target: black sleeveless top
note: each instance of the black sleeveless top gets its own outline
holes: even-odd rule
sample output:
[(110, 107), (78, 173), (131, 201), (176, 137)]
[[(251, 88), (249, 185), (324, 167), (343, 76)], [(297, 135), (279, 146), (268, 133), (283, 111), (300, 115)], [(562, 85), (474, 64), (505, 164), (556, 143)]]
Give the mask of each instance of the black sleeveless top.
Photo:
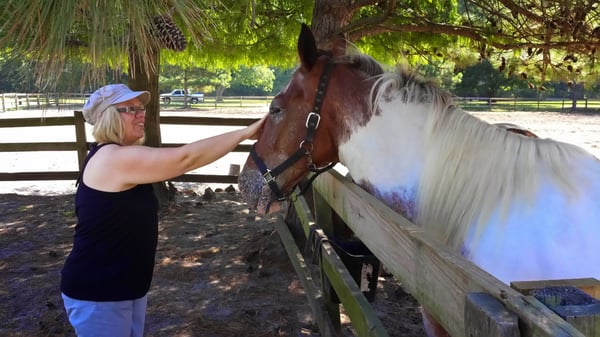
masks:
[(152, 279), (158, 235), (158, 203), (151, 184), (138, 185), (128, 190), (119, 192), (102, 192), (89, 187), (82, 180), (83, 172), (90, 158), (104, 145), (93, 144), (87, 157), (80, 175), (75, 201), (76, 214), (78, 218), (73, 241), (73, 247), (63, 267), (60, 288), (65, 295), (75, 299), (93, 301), (111, 301), (132, 300), (142, 297), (148, 292)]

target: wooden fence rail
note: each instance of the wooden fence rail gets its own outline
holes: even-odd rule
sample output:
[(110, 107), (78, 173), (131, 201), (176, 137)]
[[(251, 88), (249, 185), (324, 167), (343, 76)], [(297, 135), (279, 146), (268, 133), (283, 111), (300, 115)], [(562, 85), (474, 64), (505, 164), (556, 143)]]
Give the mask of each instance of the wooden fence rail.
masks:
[[(333, 210), (404, 287), (410, 293), (454, 336), (493, 337), (513, 337), (600, 336), (599, 315), (597, 311), (587, 324), (579, 325), (588, 328), (584, 334), (532, 296), (518, 291), (503, 283), (454, 252), (441, 246), (426, 236), (421, 228), (413, 224), (360, 188), (347, 178), (332, 170), (319, 176), (313, 183), (313, 201), (292, 195), (297, 218), (306, 233), (331, 226), (331, 217)], [(324, 237), (318, 248), (320, 271), (329, 279), (339, 297), (359, 336), (387, 336), (380, 323), (354, 282), (331, 247), (331, 238)], [(307, 296), (315, 313), (338, 314), (311, 276), (300, 279), (307, 290)], [(307, 273), (303, 256), (285, 244), (289, 256), (300, 276)], [(336, 326), (336, 316), (329, 319), (319, 318), (318, 322), (324, 331), (340, 331)], [(278, 229), (284, 243), (289, 242), (290, 224), (281, 219)], [(308, 202), (314, 202), (314, 210), (308, 209)], [(598, 289), (598, 280), (592, 279), (595, 283), (595, 294)], [(336, 333), (324, 334), (333, 336), (340, 335)]]
[[(41, 109), (53, 108), (64, 109), (71, 109), (83, 106), (90, 95), (89, 93), (0, 93), (0, 112), (18, 110)], [(268, 106), (273, 96), (226, 96), (218, 97), (205, 95), (204, 101), (191, 104), (190, 106), (207, 108), (242, 107), (264, 107)], [(161, 100), (162, 107), (181, 107), (184, 102), (171, 102), (167, 104)]]
[[(544, 97), (534, 98), (512, 97), (456, 97), (457, 105), (467, 110), (491, 110), (514, 111), (518, 110), (533, 111), (548, 111), (567, 112), (572, 110), (573, 100), (569, 98), (560, 98)], [(48, 108), (71, 109), (83, 106), (90, 94), (86, 93), (1, 93), (0, 98), (0, 112), (15, 110), (40, 109)], [(263, 107), (268, 106), (273, 97), (269, 96), (225, 96), (219, 97), (204, 95), (204, 101), (192, 104), (196, 108), (212, 108)], [(600, 112), (600, 99), (581, 98), (575, 102), (579, 111), (592, 112)], [(161, 102), (162, 108), (173, 107), (181, 107), (183, 102), (172, 102), (168, 104)]]
[[(22, 143), (0, 143), (0, 152), (60, 151), (76, 151), (80, 170), (91, 143), (87, 141), (82, 111), (75, 111), (73, 116), (37, 118), (24, 118), (0, 119), (0, 128), (20, 127), (75, 126), (75, 142)], [(160, 118), (160, 124), (193, 125), (238, 126), (246, 126), (257, 120), (256, 118), (231, 118), (209, 117), (190, 117), (166, 116)], [(77, 180), (79, 171), (40, 171), (38, 172), (0, 172), (0, 181), (54, 180)], [(186, 174), (170, 180), (185, 182), (220, 183), (228, 183), (233, 184), (237, 183), (237, 175), (218, 175)], [(251, 145), (239, 144), (232, 152), (249, 152)], [(177, 143), (163, 143), (164, 148), (184, 145)]]

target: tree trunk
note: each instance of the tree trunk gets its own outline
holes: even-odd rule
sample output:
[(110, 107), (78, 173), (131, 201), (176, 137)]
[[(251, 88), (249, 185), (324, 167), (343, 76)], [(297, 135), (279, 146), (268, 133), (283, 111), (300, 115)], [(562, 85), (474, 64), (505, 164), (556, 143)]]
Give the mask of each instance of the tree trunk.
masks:
[[(151, 94), (151, 98), (146, 106), (145, 127), (145, 145), (155, 147), (160, 147), (162, 143), (160, 131), (160, 112), (159, 89), (158, 85), (159, 79), (159, 75), (158, 68), (154, 69), (147, 69), (145, 64), (159, 64), (159, 50), (154, 50), (148, 55), (143, 56), (134, 51), (130, 52), (129, 59), (129, 87), (133, 90), (148, 90)], [(171, 184), (168, 188), (165, 182), (158, 182), (153, 184), (155, 193), (160, 205), (165, 206), (173, 199), (175, 189)], [(144, 62), (143, 57), (151, 57), (155, 60), (151, 62)]]
[(584, 98), (584, 84), (582, 83), (574, 83), (571, 87), (571, 93), (572, 105), (571, 109), (572, 111), (576, 111), (577, 107), (577, 100), (580, 100)]
[(223, 86), (219, 86), (216, 88), (215, 95), (216, 93), (215, 100), (215, 107), (217, 102), (223, 102), (223, 94), (226, 88)]
[(353, 10), (351, 5), (353, 1), (343, 0), (315, 0), (315, 4), (312, 16), (312, 29), (318, 48), (325, 50), (331, 50), (333, 46), (334, 38), (342, 32), (341, 28), (347, 25), (352, 18)]
[(187, 97), (189, 93), (188, 86), (188, 66), (185, 66), (183, 69), (183, 80), (184, 98), (183, 107), (186, 108), (190, 107), (189, 106), (189, 104), (188, 99), (192, 99)]

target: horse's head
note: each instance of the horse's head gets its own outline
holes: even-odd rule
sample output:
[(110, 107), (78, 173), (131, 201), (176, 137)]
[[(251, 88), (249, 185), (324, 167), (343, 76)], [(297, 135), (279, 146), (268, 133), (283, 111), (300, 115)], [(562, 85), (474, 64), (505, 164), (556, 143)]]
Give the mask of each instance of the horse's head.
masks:
[(366, 109), (366, 99), (363, 92), (367, 86), (360, 81), (366, 76), (349, 62), (344, 62), (345, 41), (341, 38), (330, 53), (318, 49), (313, 34), (307, 26), (303, 24), (298, 41), (298, 49), (300, 64), (287, 85), (272, 101), (262, 134), (254, 146), (239, 177), (238, 183), (242, 194), (251, 207), (257, 206), (258, 212), (267, 212), (272, 202), (284, 199), (309, 172), (338, 161), (337, 147), (344, 137), (344, 133), (351, 119), (357, 118), (348, 115)]

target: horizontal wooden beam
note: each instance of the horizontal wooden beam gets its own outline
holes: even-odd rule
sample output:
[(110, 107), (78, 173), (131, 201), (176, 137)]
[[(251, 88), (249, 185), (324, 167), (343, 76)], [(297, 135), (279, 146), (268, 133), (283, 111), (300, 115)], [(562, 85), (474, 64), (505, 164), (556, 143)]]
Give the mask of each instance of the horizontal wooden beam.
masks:
[(76, 142), (38, 142), (36, 143), (0, 143), (0, 152), (20, 152), (43, 151), (75, 151), (79, 148)]
[[(231, 152), (249, 152), (252, 146), (253, 145), (245, 144), (239, 144), (241, 145), (237, 145)], [(165, 143), (161, 144), (161, 147), (177, 147), (185, 145), (185, 143)]]
[(530, 337), (583, 336), (582, 334), (534, 298), (522, 295), (438, 242), (431, 239), (419, 228), (379, 201), (352, 182), (335, 171), (330, 171), (319, 176), (312, 184), (369, 249), (420, 303), (454, 336), (465, 336), (464, 308), (467, 294), (473, 292), (485, 292), (498, 299), (511, 311), (520, 317), (522, 336)]
[(231, 126), (247, 126), (254, 122), (258, 120), (258, 118), (241, 118), (219, 117), (194, 117), (172, 116), (160, 116), (160, 124), (190, 125), (208, 125)]
[(317, 261), (343, 305), (346, 313), (350, 317), (353, 327), (359, 336), (364, 337), (388, 337), (389, 335), (372, 307), (369, 303), (361, 290), (327, 237), (314, 221), (305, 197), (299, 196), (298, 188), (291, 197), (299, 220), (305, 233), (309, 240), (315, 241), (306, 243), (314, 248), (313, 254), (321, 259)]
[(283, 218), (279, 216), (275, 224), (278, 233), (284, 247), (297, 274), (299, 280), (303, 288), (314, 316), (314, 318), (323, 336), (336, 336), (336, 331), (335, 326), (327, 314), (323, 298), (323, 294), (319, 287), (320, 281), (313, 278), (311, 271), (302, 254), (298, 248), (289, 229), (286, 224)]
[(18, 118), (4, 119), (0, 118), (0, 127), (29, 127), (52, 126), (74, 126), (74, 116), (63, 116), (61, 117), (52, 117)]
[[(80, 173), (76, 171), (49, 171), (47, 172), (32, 172), (0, 173), (0, 181), (29, 181), (52, 180), (76, 180)], [(192, 174), (185, 174), (169, 180), (169, 181), (184, 182), (211, 183), (237, 184), (238, 175), (214, 175)]]
[(45, 172), (26, 172), (4, 173), (5, 172), (0, 173), (0, 181), (25, 181), (48, 180), (76, 180), (79, 175), (79, 172), (73, 171), (49, 171)]

